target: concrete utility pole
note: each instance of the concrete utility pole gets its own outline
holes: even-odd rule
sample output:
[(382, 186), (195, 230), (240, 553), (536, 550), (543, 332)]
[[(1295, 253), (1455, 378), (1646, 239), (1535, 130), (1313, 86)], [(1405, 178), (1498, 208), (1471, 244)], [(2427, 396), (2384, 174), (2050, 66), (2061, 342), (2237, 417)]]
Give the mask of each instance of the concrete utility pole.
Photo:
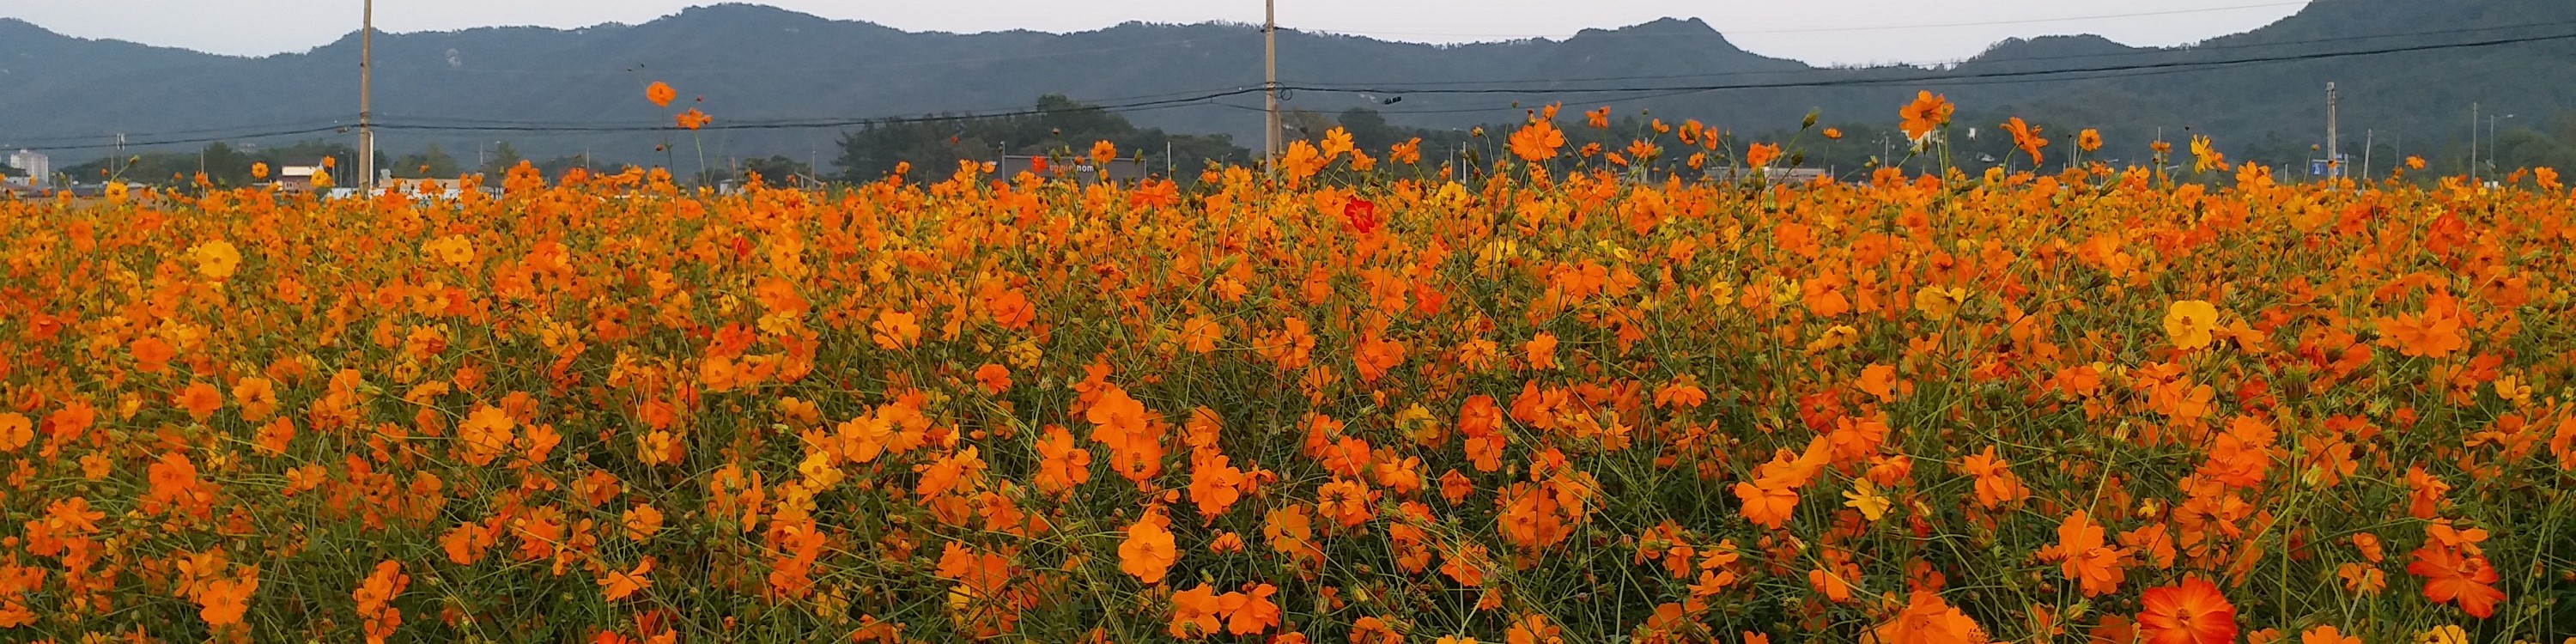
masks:
[(2340, 178), (2345, 174), (2338, 151), (2337, 108), (2338, 96), (2335, 83), (2329, 82), (2326, 89), (2328, 106), (2327, 119), (2327, 142), (2326, 149), (2328, 161), (2327, 176), (2329, 180)]
[(2364, 167), (2365, 181), (2373, 180), (2374, 175), (2372, 171), (2372, 157), (2375, 146), (2375, 129), (2366, 131), (2365, 144), (2365, 162)]
[(357, 151), (358, 179), (354, 185), (362, 191), (371, 188), (375, 180), (374, 153), (374, 139), (371, 124), (372, 30), (372, 0), (365, 0), (362, 12), (362, 43), (359, 126), (359, 139)]
[(2472, 148), (2468, 159), (2469, 175), (2473, 180), (2479, 176), (2479, 162), (2480, 156), (2478, 152), (2479, 119), (2479, 104), (2473, 101), (2472, 112)]
[(1265, 159), (1274, 160), (1279, 153), (1281, 128), (1279, 112), (1277, 68), (1275, 0), (1265, 0), (1265, 94), (1266, 98)]

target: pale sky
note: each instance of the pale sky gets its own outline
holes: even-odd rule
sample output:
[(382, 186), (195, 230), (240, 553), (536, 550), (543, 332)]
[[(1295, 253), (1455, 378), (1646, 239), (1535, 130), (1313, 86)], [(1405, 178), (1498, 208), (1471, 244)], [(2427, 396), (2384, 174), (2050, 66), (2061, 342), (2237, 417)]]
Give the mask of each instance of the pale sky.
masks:
[[(1747, 51), (1817, 64), (1934, 63), (1967, 58), (2002, 38), (2092, 32), (2134, 46), (2177, 45), (2253, 29), (2297, 12), (2308, 0), (1599, 0), (1279, 0), (1279, 20), (1284, 28), (1347, 33), (1400, 41), (1449, 43), (1568, 35), (1581, 28), (1612, 28), (1668, 17), (1700, 17)], [(303, 51), (357, 30), (361, 0), (0, 0), (0, 17), (18, 18), (69, 35), (253, 56)], [(912, 0), (908, 1), (778, 0), (763, 3), (829, 18), (870, 21), (906, 30), (968, 32), (1020, 29), (1061, 32), (1097, 29), (1128, 21), (1259, 23), (1263, 13), (1259, 0)], [(609, 22), (640, 24), (707, 0), (382, 0), (376, 3), (376, 26), (386, 32), (448, 31), (483, 26), (523, 25), (574, 28)]]

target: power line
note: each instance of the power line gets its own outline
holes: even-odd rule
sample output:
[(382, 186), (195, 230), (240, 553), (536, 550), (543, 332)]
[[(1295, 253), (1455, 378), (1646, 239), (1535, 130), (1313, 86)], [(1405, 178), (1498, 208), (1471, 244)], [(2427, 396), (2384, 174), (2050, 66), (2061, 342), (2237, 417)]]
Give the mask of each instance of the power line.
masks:
[[(1965, 85), (2056, 80), (2084, 80), (2165, 74), (2231, 66), (2495, 46), (2576, 39), (2576, 32), (2486, 40), (2202, 61), (2182, 61), (2056, 69), (1893, 75), (1869, 78), (1843, 78), (1727, 84), (1618, 86), (1582, 88), (1490, 88), (1309, 85), (1281, 85), (1281, 90), (1399, 94), (1511, 94), (1534, 95), (1594, 94), (1627, 95), (1624, 100), (1640, 100), (1724, 90), (1875, 86), (1897, 84)], [(1069, 110), (1027, 109), (997, 112), (941, 114), (911, 117), (825, 118), (718, 123), (701, 128), (710, 131), (807, 129), (957, 121), (1036, 116), (1073, 111), (1130, 112), (1199, 105), (1244, 109), (1217, 99), (1263, 92), (1263, 87), (1240, 87), (1167, 98), (1089, 105)], [(668, 131), (677, 129), (667, 124), (552, 124), (541, 122), (484, 125), (401, 122), (378, 123), (378, 128), (395, 130), (558, 133)], [(340, 129), (335, 125), (225, 136), (129, 141), (128, 146), (155, 146), (318, 133)], [(1489, 107), (1464, 109), (1384, 110), (1388, 113), (1422, 114), (1496, 111), (1504, 108)], [(107, 148), (115, 144), (31, 146), (29, 150), (69, 150)], [(1809, 73), (1857, 73), (1843, 70), (1813, 70)]]
[(275, 130), (216, 137), (199, 137), (151, 140), (135, 140), (118, 143), (108, 143), (77, 145), (27, 146), (22, 148), (31, 151), (61, 151), (132, 147), (141, 147), (221, 142), (249, 139), (299, 135), (340, 131), (344, 126), (334, 125), (307, 128)]
[[(965, 64), (1057, 57), (1185, 45), (1203, 42), (1244, 39), (1258, 34), (1231, 33), (1220, 36), (1209, 36), (1143, 43), (1036, 53), (875, 63), (863, 65), (765, 65), (764, 69), (783, 69), (801, 72), (853, 71)], [(480, 68), (467, 66), (450, 69), (438, 69), (435, 73), (558, 75), (590, 76), (608, 72), (595, 69), (520, 69)], [(716, 68), (678, 69), (644, 68), (654, 73), (680, 75), (699, 74), (737, 75), (743, 72), (741, 68)]]
[[(1212, 92), (1185, 97), (1111, 105), (1090, 105), (1064, 110), (1032, 109), (1004, 112), (941, 114), (911, 117), (840, 118), (731, 123), (720, 122), (702, 127), (698, 131), (801, 129), (862, 126), (877, 124), (945, 122), (1046, 115), (1059, 113), (1092, 111), (1127, 112), (1204, 103), (1213, 99), (1261, 92), (1264, 88), (1252, 87)], [(385, 129), (502, 132), (532, 131), (539, 132), (607, 132), (670, 131), (678, 128), (665, 124), (643, 125), (588, 124), (564, 125), (449, 125), (396, 123), (378, 126)]]
[[(2184, 72), (2200, 72), (2200, 70), (2146, 70), (2146, 72), (2122, 72), (2118, 75), (2082, 75), (2078, 77), (1996, 77), (1992, 80), (1955, 80), (1941, 83), (1947, 88), (1956, 88), (1960, 85), (2010, 85), (2014, 82), (2057, 82), (2061, 80), (2103, 80), (2107, 77), (2153, 77), (2157, 75), (2180, 75)], [(1652, 100), (1696, 93), (1708, 93), (1712, 90), (1758, 90), (1750, 85), (1728, 85), (1728, 88), (1682, 88), (1664, 93), (1647, 93), (1643, 95), (1615, 95), (1611, 98), (1601, 98), (1607, 103), (1634, 103), (1638, 100)], [(1378, 113), (1483, 113), (1487, 111), (1534, 111), (1526, 106), (1481, 106), (1481, 108), (1378, 108)], [(1530, 93), (1620, 93), (1620, 90), (1530, 90)], [(1899, 85), (1907, 80), (1883, 80), (1883, 82), (1847, 82), (1847, 85)], [(1236, 106), (1232, 103), (1210, 103), (1221, 108), (1237, 108), (1241, 111), (1261, 111), (1251, 106)], [(2257, 62), (2227, 62), (2214, 67), (2231, 67), (2235, 64), (2257, 64)], [(1569, 103), (1587, 103), (1587, 100), (1569, 100)]]
[[(2036, 24), (2220, 12), (2307, 5), (2303, 2), (2278, 2), (2248, 5), (2099, 15), (1970, 22), (1751, 30), (1716, 30), (1722, 36), (1769, 34), (1831, 33)], [(1486, 37), (1499, 38), (1567, 38), (1573, 35), (1545, 34), (1504, 34), (1437, 32), (1414, 32), (1326, 29), (1312, 29), (1317, 32), (1365, 36), (1388, 35)], [(1695, 34), (1627, 34), (1654, 36), (1700, 36)]]
[[(191, 135), (202, 135), (245, 130), (254, 131), (285, 128), (312, 127), (328, 124), (335, 127), (341, 123), (338, 118), (314, 117), (280, 123), (228, 126), (159, 132), (146, 135), (160, 137)], [(104, 137), (97, 135), (59, 135), (20, 140), (16, 143), (52, 143), (96, 140)], [(19, 145), (0, 146), (33, 150), (41, 149), (33, 146)]]
[[(2439, 30), (2388, 34), (2320, 38), (2272, 42), (2197, 46), (2185, 48), (2106, 53), (2076, 54), (1995, 61), (1989, 63), (2027, 63), (2102, 58), (2188, 55), (2201, 52), (2282, 47), (2297, 45), (2363, 41), (2510, 30), (2576, 26), (2576, 21)], [(1821, 71), (1858, 73), (1875, 71), (1890, 72), (1911, 72), (1923, 69), (1904, 66), (1853, 68), (1820, 68), (1647, 75), (1572, 78), (1510, 79), (1435, 81), (1411, 81), (1404, 84), (1423, 86), (1442, 86), (1521, 83), (1562, 83), (1733, 77), (1815, 73)]]
[[(1281, 90), (1397, 94), (1652, 94), (1634, 100), (1728, 90), (1874, 86), (1894, 84), (1983, 84), (1987, 82), (2029, 82), (2041, 80), (2083, 80), (2160, 74), (2230, 66), (2480, 47), (2575, 39), (2575, 33), (2475, 41), (2205, 61), (2181, 61), (2059, 69), (1892, 75), (1878, 78), (1852, 78), (1674, 86), (1631, 86), (1580, 88), (1477, 88), (1366, 86), (1282, 85)], [(1023, 110), (997, 113), (966, 113), (911, 117), (847, 118), (731, 123), (719, 123), (702, 129), (715, 131), (801, 129), (957, 121), (1044, 115), (1050, 110)], [(408, 130), (502, 132), (623, 132), (672, 130), (670, 125), (619, 125), (609, 124), (447, 125), (391, 123), (379, 127)], [(1217, 99), (1260, 92), (1264, 89), (1255, 87), (1210, 92), (1192, 96), (1085, 108), (1115, 113), (1201, 104), (1240, 107), (1213, 102)], [(1439, 113), (1443, 110), (1388, 110), (1392, 113)], [(1456, 112), (1491, 111), (1499, 108), (1456, 109)], [(2089, 75), (2075, 79), (2045, 78), (2080, 74)]]
[[(2021, 63), (2114, 57), (2185, 54), (2195, 52), (2259, 48), (2553, 27), (2576, 26), (2576, 21), (2559, 22), (2193, 47), (2187, 49), (2069, 55), (2012, 60)], [(140, 136), (186, 138), (128, 143), (137, 146), (208, 142), (322, 132), (344, 125), (339, 119), (320, 116), (276, 123), (164, 131)], [(533, 131), (556, 128), (582, 128), (598, 132), (642, 131), (669, 128), (657, 123), (568, 123), (560, 121), (489, 119), (411, 115), (385, 115), (411, 129), (477, 130), (466, 125), (520, 126), (492, 131)], [(1402, 84), (1417, 87), (1401, 93), (1464, 93), (1428, 88), (1484, 84), (1601, 82), (1754, 76), (1830, 72), (1863, 73), (1871, 69), (1806, 69), (1686, 74), (1644, 75), (1588, 78), (1445, 81), (1409, 81)], [(830, 127), (913, 120), (900, 117), (865, 119), (817, 117), (802, 119), (778, 119), (714, 125), (710, 129), (778, 129), (792, 127)], [(77, 144), (102, 138), (90, 135), (42, 137), (17, 141), (11, 147), (39, 151), (113, 148), (114, 144)], [(1236, 95), (1236, 90), (1179, 91), (1101, 99), (1103, 109), (1122, 111), (1124, 101), (1188, 97), (1184, 102)], [(1577, 89), (1497, 88), (1474, 93), (1620, 93), (1638, 91), (1631, 88)], [(1003, 108), (962, 111), (954, 117), (930, 119), (947, 120), (1044, 114), (1036, 109), (1016, 112)], [(1514, 110), (1509, 106), (1447, 109), (1379, 109), (1389, 114), (1435, 114)], [(2015, 74), (2068, 74), (2104, 70), (2127, 70), (2128, 65), (2080, 69), (2026, 70)], [(1983, 74), (1924, 77), (1912, 75), (1877, 82), (1892, 83), (1932, 80), (1970, 80)], [(1683, 93), (1729, 89), (1812, 86), (1806, 82), (1698, 88)], [(2251, 58), (2219, 61), (2177, 61), (2169, 65), (2221, 66), (2273, 59)], [(2527, 42), (2521, 38), (2419, 47), (2429, 49)], [(1283, 85), (1283, 89), (1310, 91), (1351, 91), (1344, 85)], [(2417, 49), (2409, 47), (2384, 50), (2327, 53), (2323, 57), (2387, 53)], [(2553, 40), (2561, 37), (2547, 35), (2533, 40)], [(1875, 68), (1887, 71), (1912, 71), (1901, 68)], [(1156, 45), (1206, 40), (1193, 39)]]
[[(489, 119), (419, 115), (389, 115), (386, 117), (406, 122), (440, 125), (462, 124), (471, 125), (542, 126), (564, 125), (569, 126), (608, 126), (621, 129), (615, 130), (668, 128), (658, 122), (574, 122), (539, 120)], [(1228, 91), (1236, 88), (1203, 88), (1196, 89), (1099, 99), (1093, 103), (1112, 104), (1143, 100), (1189, 96), (1194, 97), (1214, 92)], [(832, 120), (840, 117), (785, 117), (755, 121), (747, 120), (735, 123), (778, 123)], [(1016, 106), (983, 108), (954, 111), (967, 114), (1005, 112), (1024, 109)], [(1042, 114), (1047, 111), (1031, 109), (1029, 113)]]
[[(1588, 88), (1471, 88), (1360, 86), (1322, 86), (1293, 88), (1303, 91), (1320, 91), (1398, 94), (1529, 94), (1533, 93), (1699, 91), (1880, 85), (1894, 83), (1936, 83), (1950, 80), (2042, 76), (2080, 73), (2205, 67), (2257, 63), (2308, 61), (2348, 57), (2493, 46), (2576, 39), (2575, 33), (2464, 42), (2390, 47), (2362, 50), (2312, 53), (2211, 61), (2181, 61), (2059, 69), (2023, 70), (1896, 76), (1881, 78), (1843, 79), (1687, 86), (1643, 86)], [(1632, 80), (1650, 80), (1652, 76)]]

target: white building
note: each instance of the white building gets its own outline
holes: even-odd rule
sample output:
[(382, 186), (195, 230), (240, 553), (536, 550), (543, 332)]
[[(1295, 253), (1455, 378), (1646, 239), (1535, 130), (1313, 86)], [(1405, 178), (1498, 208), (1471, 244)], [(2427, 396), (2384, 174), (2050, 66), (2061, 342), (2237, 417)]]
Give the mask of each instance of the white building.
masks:
[(29, 185), (40, 186), (46, 185), (50, 182), (52, 174), (49, 156), (22, 149), (8, 156), (6, 162), (9, 167), (23, 171), (27, 176), (26, 181)]

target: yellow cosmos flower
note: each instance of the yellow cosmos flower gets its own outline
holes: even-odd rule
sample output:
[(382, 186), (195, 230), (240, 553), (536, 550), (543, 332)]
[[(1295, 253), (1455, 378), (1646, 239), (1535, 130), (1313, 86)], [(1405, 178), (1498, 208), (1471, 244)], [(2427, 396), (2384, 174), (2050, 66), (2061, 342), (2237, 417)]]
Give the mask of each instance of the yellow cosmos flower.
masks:
[(2186, 300), (2172, 303), (2162, 323), (2173, 345), (2178, 349), (2191, 350), (2208, 346), (2213, 341), (2213, 332), (2218, 326), (2218, 311), (2211, 303), (2199, 300)]

